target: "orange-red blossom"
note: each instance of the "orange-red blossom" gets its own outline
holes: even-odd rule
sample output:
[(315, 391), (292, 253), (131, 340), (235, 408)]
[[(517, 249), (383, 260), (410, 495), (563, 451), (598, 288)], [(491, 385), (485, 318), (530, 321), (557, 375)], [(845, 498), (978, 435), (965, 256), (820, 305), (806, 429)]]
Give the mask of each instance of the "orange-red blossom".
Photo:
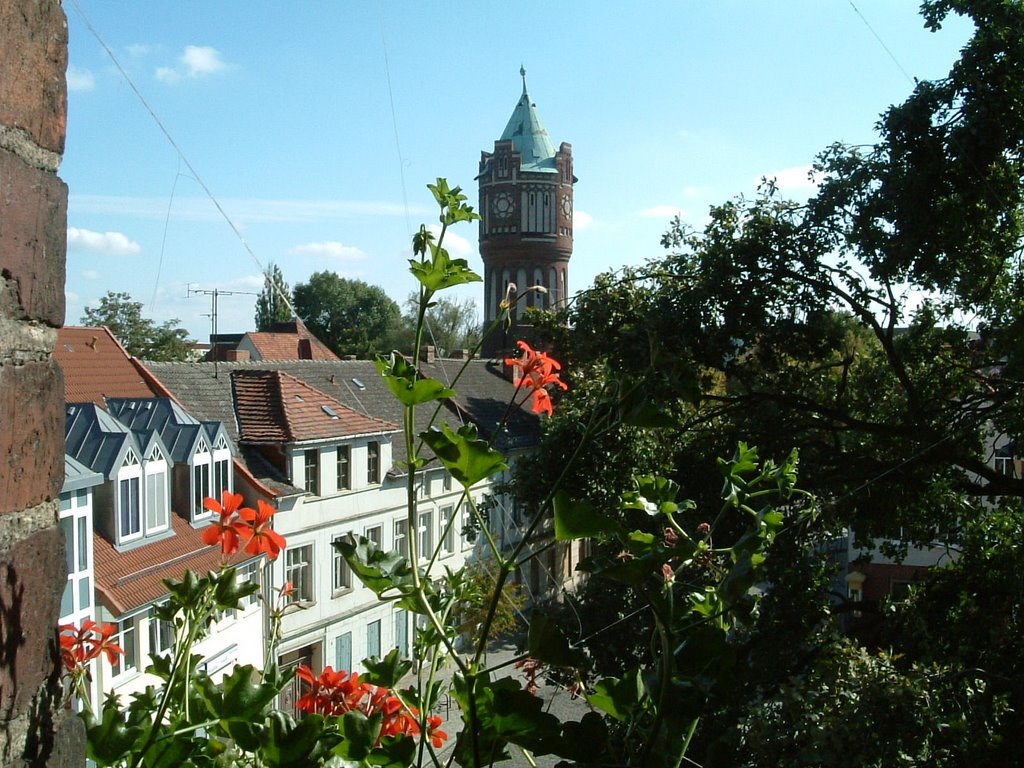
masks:
[[(296, 702), (296, 707), (303, 712), (337, 716), (353, 710), (362, 712), (368, 717), (378, 714), (382, 715), (381, 737), (403, 735), (412, 737), (420, 734), (420, 728), (416, 718), (419, 713), (415, 708), (406, 708), (398, 697), (385, 688), (360, 681), (357, 673), (350, 674), (343, 670), (335, 670), (328, 665), (318, 677), (307, 665), (300, 664), (297, 669), (297, 677), (308, 685), (308, 691)], [(442, 722), (440, 716), (429, 716), (428, 721), (428, 733), (434, 747), (438, 749), (449, 736), (439, 728)]]
[(116, 631), (116, 626), (112, 624), (99, 625), (91, 619), (86, 619), (80, 628), (70, 624), (59, 625), (62, 663), (68, 672), (74, 672), (89, 661), (105, 654), (109, 663), (115, 664), (118, 656), (124, 654), (124, 650), (110, 639)]
[(561, 364), (546, 353), (535, 350), (525, 341), (519, 340), (517, 344), (523, 354), (517, 358), (508, 358), (504, 361), (507, 365), (521, 368), (521, 377), (518, 386), (533, 391), (533, 399), (532, 408), (535, 413), (546, 413), (550, 416), (553, 412), (550, 395), (546, 388), (549, 384), (568, 390), (567, 384), (559, 379), (557, 372), (561, 370)]
[(202, 541), (208, 545), (220, 545), (225, 556), (229, 556), (237, 553), (242, 541), (247, 542), (244, 551), (251, 555), (266, 553), (271, 560), (276, 559), (286, 544), (285, 538), (271, 528), (271, 520), (277, 510), (262, 500), (258, 500), (258, 511), (248, 507), (242, 507), (243, 497), (239, 494), (235, 494), (225, 491), (220, 502), (209, 497), (204, 500), (204, 507), (208, 510), (217, 513), (218, 517), (202, 533)]

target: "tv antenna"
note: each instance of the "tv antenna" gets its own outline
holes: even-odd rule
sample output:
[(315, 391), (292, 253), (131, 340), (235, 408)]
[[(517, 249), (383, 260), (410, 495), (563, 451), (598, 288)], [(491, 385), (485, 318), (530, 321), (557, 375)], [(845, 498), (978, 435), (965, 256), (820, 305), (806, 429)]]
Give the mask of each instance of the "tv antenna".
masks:
[(211, 312), (203, 315), (211, 318), (211, 351), (214, 363), (214, 378), (218, 377), (218, 357), (216, 353), (216, 338), (218, 334), (218, 300), (220, 296), (239, 295), (248, 295), (259, 296), (256, 292), (222, 290), (223, 289), (191, 289), (191, 282), (186, 285), (188, 299), (195, 295), (207, 295), (211, 297)]

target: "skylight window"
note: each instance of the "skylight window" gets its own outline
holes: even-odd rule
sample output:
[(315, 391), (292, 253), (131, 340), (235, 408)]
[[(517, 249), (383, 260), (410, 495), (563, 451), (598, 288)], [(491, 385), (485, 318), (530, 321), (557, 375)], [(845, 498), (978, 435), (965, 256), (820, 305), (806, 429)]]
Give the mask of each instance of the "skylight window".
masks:
[(365, 384), (361, 380), (356, 378), (352, 378), (352, 382), (357, 388), (361, 390), (365, 390)]
[(339, 414), (329, 405), (322, 405), (321, 407), (324, 412), (333, 419), (339, 419)]
[(304, 402), (304, 398), (303, 397), (299, 395), (295, 395), (295, 398), (297, 401)]

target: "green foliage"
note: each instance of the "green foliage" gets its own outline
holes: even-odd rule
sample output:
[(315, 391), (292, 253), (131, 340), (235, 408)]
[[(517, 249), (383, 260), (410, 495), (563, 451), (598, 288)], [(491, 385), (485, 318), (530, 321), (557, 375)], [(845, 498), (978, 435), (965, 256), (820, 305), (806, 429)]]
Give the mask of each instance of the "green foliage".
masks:
[(153, 321), (142, 316), (142, 302), (133, 301), (130, 295), (124, 292), (107, 292), (100, 300), (97, 308), (86, 307), (80, 322), (87, 326), (106, 326), (129, 354), (144, 360), (167, 362), (188, 360), (192, 342), (185, 329), (179, 327), (177, 318), (158, 325)]
[[(470, 298), (460, 300), (441, 296), (434, 299), (427, 307), (424, 319), (426, 341), (435, 347), (439, 356), (446, 357), (456, 350), (477, 348), (481, 341), (481, 326), (476, 301)], [(407, 310), (402, 319), (402, 329), (396, 347), (403, 352), (412, 353), (418, 319), (419, 299), (418, 293), (412, 293), (405, 304)]]
[(287, 299), (291, 296), (291, 291), (284, 279), (283, 274), (279, 267), (274, 264), (270, 264), (264, 276), (265, 283), (256, 300), (254, 323), (257, 331), (268, 331), (278, 322), (284, 322), (291, 319), (292, 313), (287, 303)]
[(400, 322), (399, 306), (382, 289), (359, 280), (344, 278), (333, 272), (323, 271), (312, 274), (308, 282), (296, 284), (293, 295), (295, 311), (310, 331), (338, 355), (355, 355), (360, 358), (371, 358), (374, 354), (389, 352)]

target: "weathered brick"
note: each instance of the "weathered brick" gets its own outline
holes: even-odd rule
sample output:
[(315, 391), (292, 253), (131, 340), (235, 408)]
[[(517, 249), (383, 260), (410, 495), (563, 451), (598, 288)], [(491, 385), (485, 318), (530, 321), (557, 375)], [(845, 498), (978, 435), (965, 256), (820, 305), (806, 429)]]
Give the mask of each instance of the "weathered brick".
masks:
[(22, 713), (45, 681), (53, 676), (59, 660), (55, 622), (66, 577), (63, 537), (59, 528), (55, 526), (40, 531), (0, 552), (0, 724)]
[(64, 294), (67, 204), (67, 185), (54, 174), (30, 167), (13, 154), (0, 150), (0, 277), (15, 283), (15, 291), (20, 307), (17, 319), (34, 320), (55, 327), (63, 325), (65, 308)]
[(0, 79), (0, 125), (26, 131), (39, 146), (63, 154), (66, 126), (66, 112), (67, 96), (65, 76), (68, 58), (66, 18), (59, 0), (22, 0), (0, 2)]
[(63, 397), (63, 377), (58, 364), (50, 361), (0, 366), (0, 514), (26, 508), (58, 495), (63, 482), (64, 420)]

